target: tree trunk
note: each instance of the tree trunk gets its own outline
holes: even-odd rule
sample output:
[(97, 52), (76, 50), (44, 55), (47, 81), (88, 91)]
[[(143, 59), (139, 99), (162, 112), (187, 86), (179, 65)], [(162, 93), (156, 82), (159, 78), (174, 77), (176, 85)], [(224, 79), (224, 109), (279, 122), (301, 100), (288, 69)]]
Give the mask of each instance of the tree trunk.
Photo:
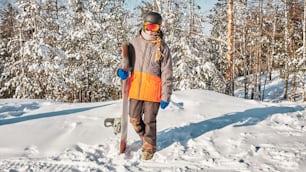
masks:
[[(242, 52), (244, 64), (244, 98), (247, 99), (249, 95), (249, 88), (250, 82), (249, 78), (250, 72), (250, 65), (249, 67), (250, 60), (250, 56), (248, 52), (247, 51), (248, 30), (248, 24), (249, 22), (246, 17), (243, 19), (244, 25), (243, 23), (242, 36), (243, 38)], [(244, 0), (244, 6), (247, 7), (247, 0)], [(247, 12), (248, 11), (243, 11), (244, 15), (246, 16)]]
[(272, 78), (272, 72), (274, 61), (274, 57), (276, 53), (275, 48), (276, 43), (276, 39), (275, 35), (276, 35), (277, 17), (278, 9), (278, 5), (276, 1), (274, 1), (274, 10), (273, 23), (272, 40), (272, 49), (271, 54), (269, 60), (268, 69), (269, 75), (269, 79), (271, 82)]
[[(303, 26), (303, 59), (306, 60), (306, 0), (304, 0), (304, 17), (303, 21), (304, 19)], [(305, 79), (306, 81), (306, 76), (304, 75), (304, 85), (303, 100), (305, 103), (306, 99), (306, 84)], [(306, 72), (306, 64), (304, 61), (304, 66), (302, 70), (304, 70), (304, 73)]]
[(284, 88), (283, 98), (286, 99), (288, 98), (288, 86), (289, 82), (288, 81), (289, 77), (288, 64), (289, 46), (289, 42), (288, 44), (289, 38), (289, 19), (288, 14), (289, 12), (288, 7), (287, 0), (284, 1), (285, 7), (285, 41), (285, 52), (284, 71), (284, 81), (285, 79)]
[(154, 7), (153, 5), (154, 10), (160, 13), (162, 13), (162, 0), (155, 0), (154, 3)]
[(261, 72), (262, 52), (262, 41), (263, 37), (262, 24), (262, 16), (263, 0), (259, 0), (259, 17), (258, 22), (259, 28), (258, 35), (259, 41), (257, 49), (256, 66), (256, 71), (257, 75), (256, 79), (257, 93), (256, 99), (259, 100), (261, 100)]
[[(292, 0), (291, 3), (290, 7), (291, 11), (290, 20), (290, 36), (291, 34), (290, 39), (290, 54), (289, 59), (296, 59), (296, 53), (293, 52), (296, 52), (296, 48), (295, 43), (296, 41), (293, 36), (296, 32), (296, 27), (295, 29), (296, 22), (298, 17), (297, 16), (298, 11), (297, 6), (297, 2), (296, 0)], [(293, 66), (289, 67), (289, 70), (292, 75), (293, 75), (291, 83), (290, 94), (290, 100), (292, 101), (296, 101), (298, 83), (297, 84), (298, 80), (297, 74), (298, 76), (297, 66)]]
[(190, 0), (189, 3), (190, 12), (189, 15), (189, 28), (188, 32), (189, 36), (192, 34), (194, 25), (194, 0)]
[(229, 10), (228, 13), (228, 25), (227, 44), (227, 60), (226, 79), (226, 83), (227, 81), (226, 90), (226, 94), (234, 96), (234, 91), (233, 72), (233, 34), (233, 0), (229, 0), (228, 3)]
[(242, 49), (243, 53), (244, 65), (244, 98), (247, 99), (248, 95), (248, 81), (249, 83), (248, 77), (249, 73), (248, 58), (246, 51), (247, 47), (247, 31), (246, 27), (247, 23), (246, 18), (244, 21), (245, 23), (243, 29), (243, 44)]

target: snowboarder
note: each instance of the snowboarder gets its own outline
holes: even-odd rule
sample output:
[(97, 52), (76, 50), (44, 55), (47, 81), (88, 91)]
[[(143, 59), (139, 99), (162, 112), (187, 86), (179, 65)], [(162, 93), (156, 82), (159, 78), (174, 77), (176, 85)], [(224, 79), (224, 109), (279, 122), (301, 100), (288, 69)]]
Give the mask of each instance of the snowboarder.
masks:
[(142, 141), (142, 159), (147, 160), (152, 159), (156, 149), (156, 119), (159, 109), (160, 108), (164, 109), (169, 105), (173, 84), (173, 77), (172, 60), (169, 49), (163, 39), (163, 34), (161, 30), (162, 22), (162, 18), (160, 14), (155, 12), (150, 12), (144, 16), (143, 27), (140, 31), (138, 36), (129, 42), (129, 57), (131, 68), (131, 75), (126, 71), (121, 68), (118, 69), (117, 74), (123, 80), (127, 79), (130, 75), (129, 82), (129, 110), (130, 122)]

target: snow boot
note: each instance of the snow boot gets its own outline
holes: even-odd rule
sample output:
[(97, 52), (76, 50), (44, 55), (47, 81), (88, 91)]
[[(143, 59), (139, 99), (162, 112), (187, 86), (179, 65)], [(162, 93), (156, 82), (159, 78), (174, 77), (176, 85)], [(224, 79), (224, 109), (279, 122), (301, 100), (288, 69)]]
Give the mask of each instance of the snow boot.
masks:
[(142, 154), (142, 160), (148, 160), (152, 159), (156, 150), (155, 146), (152, 145), (148, 143), (144, 140), (143, 139)]

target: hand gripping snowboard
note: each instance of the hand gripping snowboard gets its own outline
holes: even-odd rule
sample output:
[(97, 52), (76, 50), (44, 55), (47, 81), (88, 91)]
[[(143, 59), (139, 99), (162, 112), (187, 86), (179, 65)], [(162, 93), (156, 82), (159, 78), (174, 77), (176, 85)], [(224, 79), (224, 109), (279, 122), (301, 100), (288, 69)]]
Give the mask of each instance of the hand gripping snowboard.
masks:
[[(104, 123), (105, 127), (111, 127), (111, 125), (114, 129), (114, 133), (116, 134), (121, 133), (120, 141), (120, 145), (119, 150), (120, 148), (120, 153), (124, 153), (126, 148), (127, 133), (128, 121), (128, 96), (129, 82), (129, 78), (126, 78), (128, 79), (122, 81), (122, 113), (120, 118), (109, 118), (105, 119)], [(122, 59), (121, 68), (126, 71), (129, 71), (129, 67), (128, 48), (128, 42), (123, 42), (122, 47)]]

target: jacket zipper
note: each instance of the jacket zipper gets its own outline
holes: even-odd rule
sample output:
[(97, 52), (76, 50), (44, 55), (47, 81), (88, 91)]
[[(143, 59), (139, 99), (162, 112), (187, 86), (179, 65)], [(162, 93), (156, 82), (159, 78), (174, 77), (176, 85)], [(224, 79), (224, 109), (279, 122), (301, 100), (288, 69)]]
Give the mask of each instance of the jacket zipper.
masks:
[(144, 53), (142, 59), (143, 61), (142, 62), (140, 74), (140, 81), (139, 85), (138, 89), (139, 87), (138, 94), (138, 100), (140, 97), (140, 92), (142, 84), (142, 80), (143, 68), (145, 59), (144, 59), (146, 55), (146, 53), (148, 46), (148, 42), (146, 42), (145, 47)]

